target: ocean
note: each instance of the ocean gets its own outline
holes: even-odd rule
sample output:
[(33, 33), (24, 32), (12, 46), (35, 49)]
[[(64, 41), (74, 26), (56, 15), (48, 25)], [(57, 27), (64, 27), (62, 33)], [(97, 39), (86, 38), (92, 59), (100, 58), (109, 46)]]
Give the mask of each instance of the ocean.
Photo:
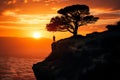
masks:
[(37, 63), (38, 62), (43, 61), (41, 59), (31, 58), (25, 58), (11, 57), (0, 57), (0, 80), (36, 80), (32, 69), (33, 64)]

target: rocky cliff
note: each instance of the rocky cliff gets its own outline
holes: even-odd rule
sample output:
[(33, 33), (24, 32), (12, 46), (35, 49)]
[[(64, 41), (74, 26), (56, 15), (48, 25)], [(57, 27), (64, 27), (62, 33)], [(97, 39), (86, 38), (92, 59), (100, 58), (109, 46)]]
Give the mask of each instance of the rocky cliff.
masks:
[(64, 39), (58, 41), (52, 44), (52, 51), (50, 55), (43, 61), (33, 65), (33, 70), (35, 74), (37, 80), (110, 80), (108, 79), (116, 80), (120, 80), (120, 58), (120, 22), (118, 22), (117, 25), (109, 25), (107, 26), (108, 30), (100, 33), (95, 32), (86, 36), (77, 36)]

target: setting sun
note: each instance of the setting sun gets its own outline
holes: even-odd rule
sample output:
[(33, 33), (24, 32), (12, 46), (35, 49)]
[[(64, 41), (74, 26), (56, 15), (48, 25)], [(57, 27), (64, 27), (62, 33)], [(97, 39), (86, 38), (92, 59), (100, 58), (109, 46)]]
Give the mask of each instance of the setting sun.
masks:
[(36, 38), (37, 39), (41, 37), (41, 33), (38, 32), (34, 32), (33, 34), (33, 38)]

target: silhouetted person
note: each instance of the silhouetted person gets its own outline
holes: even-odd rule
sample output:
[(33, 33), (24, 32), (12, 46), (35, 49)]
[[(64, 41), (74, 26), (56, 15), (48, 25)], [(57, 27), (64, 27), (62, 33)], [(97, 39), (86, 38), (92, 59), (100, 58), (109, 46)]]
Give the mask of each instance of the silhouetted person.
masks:
[(53, 42), (55, 42), (55, 38), (56, 38), (54, 34), (53, 36)]

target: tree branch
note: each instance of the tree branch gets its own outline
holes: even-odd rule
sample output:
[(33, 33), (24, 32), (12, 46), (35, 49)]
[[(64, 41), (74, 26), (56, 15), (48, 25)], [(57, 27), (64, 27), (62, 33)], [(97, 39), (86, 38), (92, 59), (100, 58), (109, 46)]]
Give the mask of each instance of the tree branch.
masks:
[(73, 31), (71, 31), (68, 27), (67, 30), (71, 33), (73, 33)]

